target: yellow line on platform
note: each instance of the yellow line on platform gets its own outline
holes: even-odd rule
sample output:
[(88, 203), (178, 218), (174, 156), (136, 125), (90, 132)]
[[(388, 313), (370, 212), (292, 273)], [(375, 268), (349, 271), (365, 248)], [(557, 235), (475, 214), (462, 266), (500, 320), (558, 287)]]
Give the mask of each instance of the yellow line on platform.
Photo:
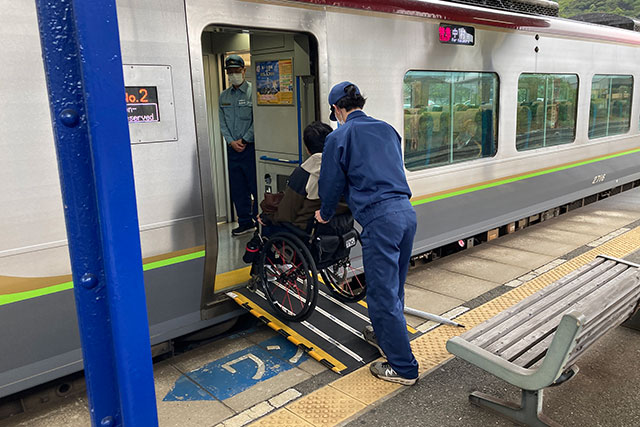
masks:
[[(619, 258), (626, 256), (640, 248), (640, 226), (564, 263), (520, 286), (460, 316), (456, 320), (466, 326), (465, 329), (446, 325), (442, 325), (411, 341), (413, 351), (420, 365), (420, 377), (424, 376), (434, 368), (453, 357), (445, 348), (447, 340), (461, 334), (487, 320), (562, 277), (588, 263), (601, 254)], [(366, 409), (366, 407), (399, 392), (403, 386), (375, 379), (368, 371), (369, 367), (365, 366), (287, 405), (282, 409), (267, 416), (252, 424), (256, 426), (265, 426), (286, 425), (286, 420), (295, 417), (316, 426), (329, 426), (343, 423)]]

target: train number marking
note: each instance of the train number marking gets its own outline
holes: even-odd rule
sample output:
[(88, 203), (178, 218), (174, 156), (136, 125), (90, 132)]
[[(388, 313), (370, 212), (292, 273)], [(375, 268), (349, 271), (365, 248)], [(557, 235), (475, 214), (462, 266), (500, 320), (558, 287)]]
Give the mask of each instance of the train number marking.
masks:
[(265, 363), (258, 357), (251, 353), (247, 354), (239, 357), (228, 362), (223, 364), (221, 367), (232, 374), (234, 374), (238, 371), (231, 366), (242, 361), (249, 359), (253, 361), (257, 366), (256, 373), (252, 377), (252, 379), (257, 380), (261, 379), (265, 372)]
[(289, 359), (289, 362), (293, 364), (299, 363), (300, 359), (304, 354), (303, 350), (300, 348), (298, 348), (295, 355)]
[(597, 175), (593, 178), (592, 185), (595, 184), (597, 184), (605, 181), (606, 177), (606, 174), (600, 174), (602, 175)]

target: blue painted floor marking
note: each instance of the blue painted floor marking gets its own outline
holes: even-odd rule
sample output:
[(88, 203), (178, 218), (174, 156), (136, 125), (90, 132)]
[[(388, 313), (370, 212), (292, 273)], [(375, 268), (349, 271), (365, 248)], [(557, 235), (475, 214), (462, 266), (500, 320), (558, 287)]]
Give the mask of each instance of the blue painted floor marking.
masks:
[(183, 375), (177, 380), (169, 393), (164, 397), (163, 401), (180, 401), (211, 400), (215, 398), (222, 400), (229, 398), (261, 382), (293, 368), (308, 359), (307, 355), (283, 337), (278, 335), (267, 340), (214, 361)]
[(163, 400), (166, 401), (192, 401), (213, 400), (217, 400), (205, 390), (194, 383), (186, 375), (182, 375), (175, 383), (172, 389)]

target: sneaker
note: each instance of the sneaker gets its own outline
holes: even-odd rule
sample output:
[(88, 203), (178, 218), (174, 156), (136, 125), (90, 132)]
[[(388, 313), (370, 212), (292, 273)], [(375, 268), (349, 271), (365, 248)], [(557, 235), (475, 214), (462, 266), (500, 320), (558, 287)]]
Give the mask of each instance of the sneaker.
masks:
[(251, 223), (247, 223), (249, 224), (240, 225), (232, 230), (231, 232), (232, 236), (239, 236), (247, 233), (252, 232), (255, 230), (255, 224)]
[(384, 352), (380, 346), (378, 345), (374, 330), (372, 326), (371, 325), (367, 325), (362, 332), (364, 338), (366, 342), (375, 347), (376, 347), (382, 356), (382, 357), (386, 358), (386, 356)]
[(397, 374), (395, 370), (391, 366), (388, 362), (378, 362), (373, 362), (370, 366), (370, 370), (373, 375), (378, 378), (386, 381), (393, 382), (408, 386), (414, 385), (417, 381), (418, 377), (411, 379), (405, 378)]

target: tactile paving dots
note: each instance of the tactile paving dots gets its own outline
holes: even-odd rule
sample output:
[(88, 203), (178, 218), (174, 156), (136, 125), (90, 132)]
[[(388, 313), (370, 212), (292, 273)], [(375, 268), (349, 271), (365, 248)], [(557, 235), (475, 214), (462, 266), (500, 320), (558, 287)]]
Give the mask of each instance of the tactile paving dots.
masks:
[(331, 386), (339, 390), (363, 403), (368, 405), (404, 386), (379, 379), (371, 374), (369, 370), (369, 365), (368, 365), (331, 383)]
[(450, 338), (459, 334), (450, 330), (439, 331), (442, 327), (434, 330), (410, 342), (415, 356), (419, 361), (425, 359), (440, 364), (452, 356), (446, 349), (446, 341)]
[(259, 427), (284, 427), (313, 426), (311, 424), (286, 409), (281, 409), (249, 425)]
[(349, 396), (335, 388), (327, 386), (308, 395), (287, 406), (287, 409), (316, 426), (332, 426), (352, 416), (366, 407), (365, 404)]

